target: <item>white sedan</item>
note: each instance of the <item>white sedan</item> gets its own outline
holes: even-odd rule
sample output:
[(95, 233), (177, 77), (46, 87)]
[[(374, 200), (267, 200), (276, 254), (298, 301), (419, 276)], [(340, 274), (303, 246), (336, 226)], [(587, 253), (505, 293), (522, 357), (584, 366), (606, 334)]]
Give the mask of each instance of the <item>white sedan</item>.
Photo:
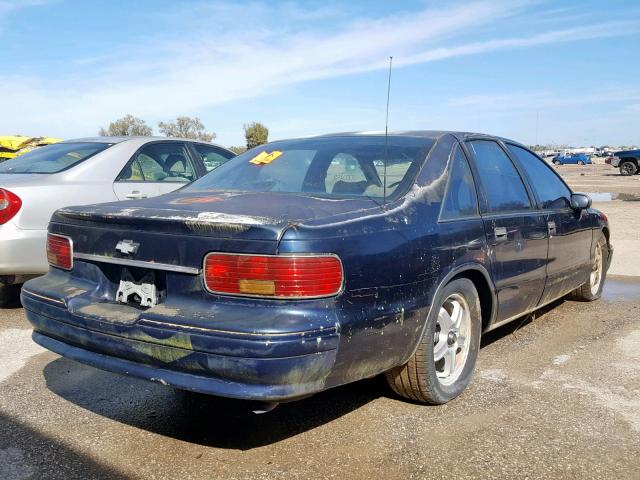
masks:
[(236, 155), (232, 152), (217, 145), (191, 140), (160, 137), (98, 137), (67, 141), (40, 148), (16, 158), (0, 163), (0, 305), (7, 296), (12, 286), (21, 284), (28, 278), (46, 273), (48, 268), (45, 245), (48, 222), (54, 211), (62, 207), (152, 197), (173, 191), (198, 178)]

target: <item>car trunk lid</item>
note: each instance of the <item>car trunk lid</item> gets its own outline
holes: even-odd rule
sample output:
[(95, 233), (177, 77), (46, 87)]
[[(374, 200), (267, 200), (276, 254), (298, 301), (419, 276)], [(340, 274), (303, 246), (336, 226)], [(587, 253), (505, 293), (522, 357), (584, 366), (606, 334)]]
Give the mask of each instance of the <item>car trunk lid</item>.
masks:
[[(378, 206), (375, 202), (366, 198), (326, 199), (302, 195), (214, 192), (178, 193), (132, 202), (119, 202), (83, 207), (62, 208), (53, 215), (50, 232), (72, 237), (75, 257), (101, 256), (103, 262), (122, 264), (126, 261), (131, 261), (200, 269), (205, 255), (212, 251), (223, 252), (263, 254), (277, 254), (278, 243), (287, 228), (302, 224), (306, 221), (331, 220), (340, 217), (354, 215), (354, 212)], [(118, 247), (123, 240), (129, 247)]]
[(148, 232), (246, 240), (277, 241), (287, 226), (326, 219), (378, 206), (373, 200), (366, 198), (325, 198), (296, 194), (212, 192), (198, 192), (182, 193), (178, 192), (154, 198), (130, 202), (119, 202), (90, 206), (65, 208), (57, 211), (51, 220), (56, 223), (108, 228)]

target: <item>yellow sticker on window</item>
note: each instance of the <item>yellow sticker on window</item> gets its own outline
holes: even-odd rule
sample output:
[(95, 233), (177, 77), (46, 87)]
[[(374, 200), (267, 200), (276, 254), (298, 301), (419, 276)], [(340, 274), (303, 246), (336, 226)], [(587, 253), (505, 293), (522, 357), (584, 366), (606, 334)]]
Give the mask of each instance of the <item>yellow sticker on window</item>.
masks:
[(282, 155), (282, 152), (277, 150), (270, 153), (264, 151), (254, 157), (249, 162), (258, 165), (262, 165), (270, 163), (277, 158)]

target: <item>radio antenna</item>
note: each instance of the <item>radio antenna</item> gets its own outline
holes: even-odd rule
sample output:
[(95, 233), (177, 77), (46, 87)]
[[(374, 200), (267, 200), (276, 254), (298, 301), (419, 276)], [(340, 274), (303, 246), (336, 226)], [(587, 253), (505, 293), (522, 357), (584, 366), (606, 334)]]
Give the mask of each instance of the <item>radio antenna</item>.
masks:
[(387, 170), (388, 148), (388, 124), (389, 112), (390, 94), (391, 80), (392, 64), (393, 56), (389, 56), (389, 60), (388, 83), (387, 96), (386, 107), (385, 130), (385, 144), (384, 155), (383, 178), (383, 204), (386, 204), (387, 176)]

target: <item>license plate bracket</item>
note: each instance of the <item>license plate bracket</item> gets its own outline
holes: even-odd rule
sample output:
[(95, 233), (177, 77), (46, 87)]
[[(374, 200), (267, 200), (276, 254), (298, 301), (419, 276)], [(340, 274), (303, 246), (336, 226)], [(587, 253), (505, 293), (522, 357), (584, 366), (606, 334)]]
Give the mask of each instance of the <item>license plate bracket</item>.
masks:
[(118, 303), (134, 305), (142, 307), (153, 307), (160, 303), (162, 294), (156, 283), (155, 273), (151, 271), (145, 273), (137, 281), (127, 268), (122, 269), (121, 277), (116, 295), (116, 300)]

